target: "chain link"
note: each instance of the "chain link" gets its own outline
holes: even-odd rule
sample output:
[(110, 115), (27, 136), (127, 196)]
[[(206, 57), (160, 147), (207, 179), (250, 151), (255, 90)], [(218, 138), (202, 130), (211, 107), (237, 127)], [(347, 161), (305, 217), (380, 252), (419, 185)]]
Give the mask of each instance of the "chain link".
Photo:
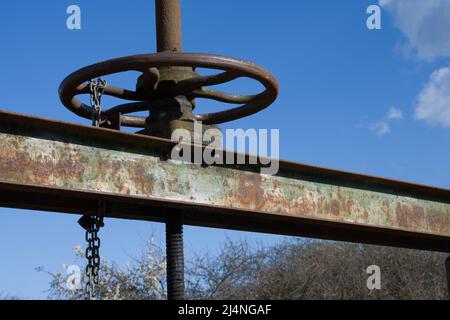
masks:
[(100, 78), (96, 79), (98, 80), (90, 80), (89, 83), (90, 92), (91, 92), (90, 96), (90, 100), (91, 106), (93, 109), (92, 118), (93, 126), (99, 127), (101, 124), (101, 100), (104, 90), (105, 89), (107, 85), (107, 81)]
[[(85, 255), (87, 262), (85, 273), (87, 279), (86, 284), (86, 292), (90, 300), (94, 300), (98, 294), (96, 286), (99, 284), (100, 260), (101, 260), (99, 251), (101, 242), (98, 233), (100, 229), (104, 225), (103, 220), (105, 212), (105, 202), (100, 202), (97, 214), (90, 216), (84, 216), (79, 222), (86, 230), (85, 238), (88, 244), (85, 253)], [(89, 80), (90, 96), (90, 102), (93, 109), (92, 118), (93, 126), (99, 127), (102, 123), (101, 116), (101, 100), (104, 90), (107, 85), (107, 81), (100, 78), (96, 80)]]
[(85, 254), (87, 262), (85, 273), (87, 278), (86, 287), (86, 292), (90, 300), (94, 300), (98, 294), (96, 287), (99, 283), (100, 259), (100, 255), (99, 251), (100, 247), (100, 239), (98, 236), (99, 229), (104, 226), (103, 219), (105, 212), (105, 202), (99, 202), (99, 209), (96, 215), (90, 216), (89, 225), (85, 227), (86, 231), (86, 235), (85, 235), (88, 245), (86, 249)]

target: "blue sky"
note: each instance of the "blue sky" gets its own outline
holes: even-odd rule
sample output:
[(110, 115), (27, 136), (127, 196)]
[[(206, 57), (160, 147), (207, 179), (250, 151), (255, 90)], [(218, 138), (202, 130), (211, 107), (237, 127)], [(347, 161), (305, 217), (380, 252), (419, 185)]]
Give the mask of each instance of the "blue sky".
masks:
[[(198, 0), (183, 2), (183, 51), (215, 53), (251, 60), (270, 70), (280, 81), (280, 97), (270, 108), (254, 116), (227, 124), (222, 128), (280, 128), (280, 157), (284, 159), (449, 188), (450, 138), (450, 34), (450, 2), (443, 0), (380, 0), (382, 7), (382, 30), (368, 30), (366, 26), (366, 8), (379, 0), (328, 1), (323, 0), (279, 1), (221, 1)], [(0, 12), (0, 36), (2, 47), (0, 54), (0, 109), (87, 124), (66, 110), (59, 101), (57, 91), (60, 82), (69, 73), (85, 65), (115, 57), (155, 51), (155, 34), (153, 1), (60, 0), (56, 1), (10, 1), (3, 3)], [(61, 271), (61, 263), (73, 263), (73, 246), (83, 243), (84, 236), (75, 216), (6, 209), (0, 209), (1, 224), (0, 231), (0, 292), (32, 298), (45, 298), (49, 277), (33, 269), (42, 266), (54, 271)], [(108, 219), (102, 232), (102, 255), (123, 264), (140, 253), (148, 237), (153, 235), (161, 241), (164, 230), (161, 224)], [(186, 257), (218, 249), (227, 237), (234, 239), (244, 238), (269, 244), (281, 241), (283, 237), (201, 228), (186, 227)], [(80, 5), (82, 12), (82, 29), (70, 31), (66, 28), (66, 8), (71, 4)], [(127, 74), (108, 78), (111, 84), (133, 88), (136, 74)], [(257, 90), (258, 86), (248, 81), (241, 81), (225, 89), (248, 91)], [(212, 103), (202, 101), (199, 112), (221, 108)]]

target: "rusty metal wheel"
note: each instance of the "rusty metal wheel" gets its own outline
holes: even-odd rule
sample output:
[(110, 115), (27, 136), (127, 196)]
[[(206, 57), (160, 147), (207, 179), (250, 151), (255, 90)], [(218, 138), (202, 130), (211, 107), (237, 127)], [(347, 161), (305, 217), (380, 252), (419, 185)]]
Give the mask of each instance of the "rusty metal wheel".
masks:
[[(196, 115), (193, 118), (207, 124), (219, 124), (248, 116), (258, 112), (272, 104), (278, 95), (278, 83), (275, 77), (265, 70), (252, 63), (218, 55), (166, 52), (154, 54), (138, 55), (114, 59), (87, 66), (69, 75), (61, 84), (59, 90), (59, 95), (62, 102), (69, 110), (84, 118), (91, 119), (94, 111), (92, 107), (85, 104), (76, 98), (77, 95), (90, 93), (88, 81), (95, 78), (116, 73), (131, 71), (140, 71), (147, 77), (147, 88), (151, 88), (151, 93), (145, 90), (132, 91), (110, 86), (105, 87), (103, 94), (134, 102), (120, 105), (106, 110), (102, 110), (101, 116), (109, 118), (113, 115), (119, 115), (121, 126), (138, 127), (145, 127), (146, 117), (126, 115), (130, 113), (151, 109), (151, 105), (161, 96), (158, 86), (161, 70), (177, 67), (188, 67), (191, 71), (188, 77), (174, 80), (170, 90), (164, 93), (172, 96), (183, 95), (192, 100), (196, 98), (204, 98), (232, 104), (241, 104), (241, 106), (219, 112)], [(265, 89), (262, 93), (254, 95), (234, 95), (212, 90), (206, 90), (202, 88), (225, 83), (242, 77), (251, 78), (261, 83)], [(207, 68), (224, 71), (218, 74), (207, 76), (201, 76), (194, 72), (195, 68)]]

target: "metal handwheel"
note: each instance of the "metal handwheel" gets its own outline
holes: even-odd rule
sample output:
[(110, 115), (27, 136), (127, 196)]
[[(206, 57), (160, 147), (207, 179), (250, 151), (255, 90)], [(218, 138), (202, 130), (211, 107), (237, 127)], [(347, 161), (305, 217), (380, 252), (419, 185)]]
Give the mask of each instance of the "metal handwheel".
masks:
[[(100, 117), (120, 116), (120, 125), (132, 127), (145, 127), (146, 117), (127, 115), (131, 113), (146, 110), (151, 110), (152, 104), (164, 98), (182, 95), (191, 100), (198, 98), (205, 98), (227, 103), (243, 105), (228, 110), (212, 113), (194, 115), (194, 119), (201, 121), (206, 124), (219, 124), (248, 116), (258, 112), (272, 104), (278, 95), (278, 83), (274, 76), (267, 71), (252, 63), (217, 55), (168, 52), (154, 54), (138, 55), (114, 59), (87, 66), (69, 75), (61, 84), (59, 90), (60, 98), (65, 107), (81, 117), (91, 119), (95, 110), (77, 99), (76, 95), (92, 93), (87, 82), (95, 78), (117, 73), (129, 71), (139, 71), (143, 73), (138, 82), (136, 92), (116, 87), (106, 86), (103, 90), (103, 94), (134, 102), (119, 105), (101, 111)], [(243, 77), (250, 78), (260, 82), (266, 90), (256, 95), (234, 95), (212, 90), (206, 90), (202, 88), (228, 82)], [(202, 76), (195, 72), (195, 68), (206, 68), (223, 70), (223, 72), (208, 76)]]

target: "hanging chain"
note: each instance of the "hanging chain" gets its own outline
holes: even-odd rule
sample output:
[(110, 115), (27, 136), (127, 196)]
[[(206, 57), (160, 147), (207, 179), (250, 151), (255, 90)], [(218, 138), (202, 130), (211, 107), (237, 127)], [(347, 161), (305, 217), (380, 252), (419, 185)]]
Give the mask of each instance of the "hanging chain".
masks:
[(99, 229), (104, 226), (103, 220), (105, 212), (106, 203), (102, 201), (99, 204), (98, 212), (94, 215), (85, 215), (79, 220), (79, 224), (86, 230), (86, 240), (88, 244), (85, 253), (85, 255), (87, 262), (85, 273), (87, 279), (86, 286), (86, 292), (90, 300), (95, 299), (98, 293), (96, 287), (99, 283), (100, 259), (100, 255), (99, 251), (100, 247), (100, 239), (98, 236)]
[(89, 81), (90, 95), (90, 100), (91, 106), (93, 109), (92, 118), (93, 126), (99, 127), (101, 124), (101, 100), (104, 90), (105, 89), (107, 85), (107, 81), (100, 78), (96, 79), (98, 80), (91, 80)]
[[(87, 279), (86, 286), (86, 293), (91, 301), (95, 299), (98, 293), (96, 287), (99, 283), (100, 261), (100, 255), (99, 251), (100, 247), (100, 239), (98, 236), (99, 229), (104, 226), (103, 220), (105, 212), (106, 203), (102, 201), (99, 204), (98, 212), (94, 215), (84, 215), (78, 222), (86, 231), (85, 237), (88, 244), (85, 253), (85, 255), (87, 262), (85, 273)], [(101, 100), (104, 90), (107, 85), (107, 81), (100, 78), (96, 80), (89, 80), (90, 96), (90, 102), (93, 109), (92, 118), (93, 126), (99, 127), (101, 124)]]

